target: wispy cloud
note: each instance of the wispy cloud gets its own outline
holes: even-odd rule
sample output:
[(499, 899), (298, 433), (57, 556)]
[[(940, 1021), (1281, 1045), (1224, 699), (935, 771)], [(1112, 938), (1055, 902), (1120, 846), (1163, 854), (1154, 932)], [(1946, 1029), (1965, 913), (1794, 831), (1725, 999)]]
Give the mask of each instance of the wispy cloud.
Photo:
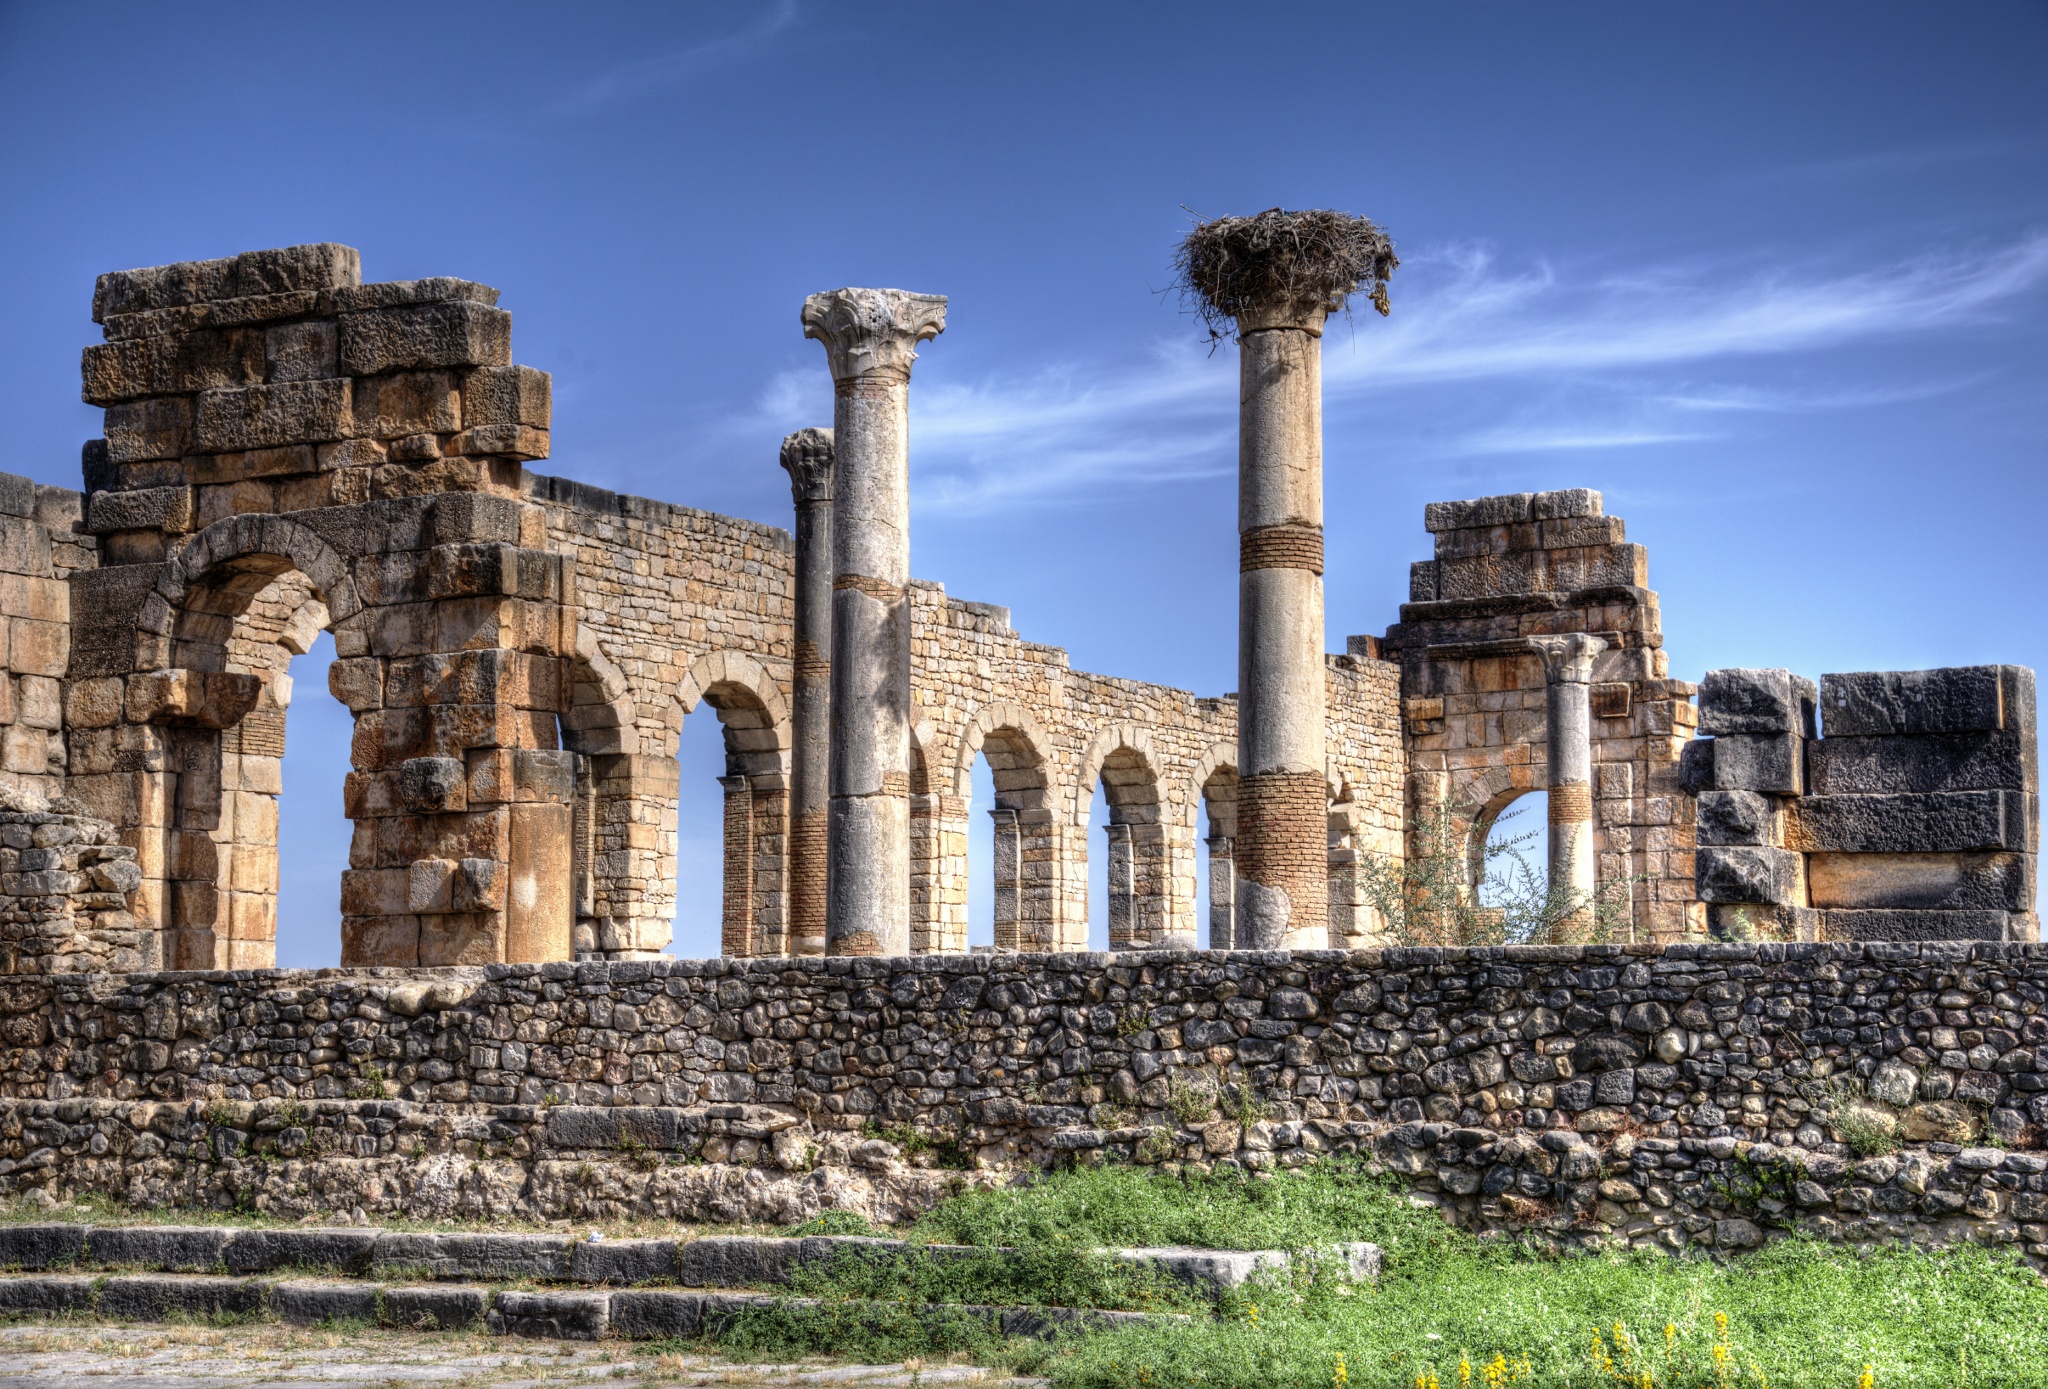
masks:
[[(1803, 353), (1994, 320), (2012, 313), (2018, 297), (2048, 281), (2048, 234), (1967, 255), (1928, 257), (1846, 271), (1794, 266), (1740, 274), (1706, 263), (1606, 274), (1541, 265), (1509, 269), (1484, 249), (1462, 247), (1411, 256), (1403, 268), (1393, 319), (1332, 323), (1324, 344), (1327, 409), (1389, 409), (1390, 389), (1489, 382), (1574, 386), (1573, 402), (1527, 418), (1478, 425), (1468, 417), (1440, 426), (1421, 451), (1437, 456), (1637, 447), (1704, 438), (1704, 414), (1851, 408), (1962, 387), (1966, 380), (1832, 391), (1765, 391), (1696, 378), (1716, 362)], [(1190, 335), (1153, 344), (1128, 367), (1070, 361), (1018, 379), (921, 383), (914, 394), (915, 484), (920, 506), (963, 512), (1097, 495), (1106, 490), (1217, 474), (1234, 468), (1236, 354), (1208, 354)], [(773, 381), (748, 422), (795, 429), (828, 406), (821, 374), (805, 371)], [(1688, 368), (1684, 381), (1662, 380), (1674, 366)]]
[(754, 22), (734, 32), (665, 53), (653, 55), (613, 66), (536, 108), (535, 114), (552, 121), (573, 118), (672, 87), (739, 58), (786, 30), (798, 18), (797, 0), (776, 0)]

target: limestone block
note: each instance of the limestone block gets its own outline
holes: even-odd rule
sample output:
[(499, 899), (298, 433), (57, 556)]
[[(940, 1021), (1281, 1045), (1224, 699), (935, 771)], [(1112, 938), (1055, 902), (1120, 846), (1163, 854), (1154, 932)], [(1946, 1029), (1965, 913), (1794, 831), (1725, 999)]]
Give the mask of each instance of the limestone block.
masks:
[(1810, 901), (1817, 907), (2030, 911), (2035, 898), (2032, 856), (2018, 853), (1820, 853), (1809, 854), (1807, 868)]
[(319, 380), (336, 376), (338, 363), (336, 327), (331, 320), (312, 320), (282, 324), (268, 328), (264, 336), (267, 383)]
[(353, 419), (357, 435), (389, 441), (411, 435), (451, 433), (463, 427), (462, 402), (452, 373), (435, 371), (366, 378), (354, 384)]
[(1808, 745), (1810, 792), (1822, 795), (1997, 789), (2037, 790), (2038, 767), (2032, 740), (2015, 728), (1977, 733), (1862, 737), (1831, 736)]
[[(459, 860), (450, 883), (451, 910), (459, 912), (499, 911), (506, 907), (509, 875), (504, 866), (492, 859), (471, 857)], [(555, 959), (566, 958), (566, 951), (545, 957)]]
[(38, 504), (41, 492), (77, 496), (63, 489), (42, 487), (31, 479), (21, 475), (0, 473), (0, 514), (36, 520), (46, 525), (51, 523), (38, 513)]
[(1715, 786), (1715, 741), (1710, 738), (1696, 738), (1680, 746), (1677, 780), (1679, 789), (1689, 794), (1696, 795)]
[(493, 426), (527, 426), (544, 431), (551, 425), (551, 376), (532, 367), (516, 366), (482, 368), (472, 372), (463, 381), (462, 418), (469, 427)]
[(49, 578), (53, 576), (51, 539), (48, 529), (31, 520), (0, 514), (0, 572), (11, 574)]
[(126, 680), (125, 699), (127, 718), (134, 723), (179, 722), (210, 728), (231, 728), (253, 709), (264, 691), (263, 677), (239, 672), (199, 671), (175, 668), (137, 673)]
[(394, 371), (452, 367), (501, 366), (510, 365), (511, 316), (508, 312), (467, 300), (369, 310), (345, 314), (340, 320), (342, 370), (350, 376), (368, 376)]
[(335, 660), (329, 665), (328, 678), (330, 692), (355, 714), (382, 707), (384, 662), (372, 657), (355, 657)]
[(343, 916), (402, 915), (419, 909), (411, 906), (412, 869), (355, 869), (342, 871), (340, 901)]
[(285, 293), (341, 288), (360, 284), (360, 259), (356, 249), (336, 244), (324, 243), (248, 252), (232, 257), (109, 273), (98, 277), (93, 300), (93, 322), (102, 323), (110, 316), (220, 300)]
[(146, 460), (178, 458), (191, 451), (194, 437), (194, 407), (191, 397), (173, 396), (138, 400), (112, 405), (105, 410), (105, 435), (109, 462), (120, 464)]
[(564, 751), (521, 749), (477, 749), (466, 755), (468, 796), (472, 803), (509, 802), (569, 803), (574, 796), (576, 754)]
[(1727, 734), (1713, 738), (1713, 771), (1715, 788), (1723, 790), (1743, 790), (1795, 796), (1802, 792), (1805, 740), (1789, 734)]
[(1789, 899), (1798, 879), (1797, 854), (1781, 849), (1753, 846), (1701, 846), (1695, 853), (1696, 890), (1700, 900), (1711, 903), (1752, 903), (1772, 905), (1796, 905)]
[(1822, 940), (1929, 941), (2001, 941), (2012, 939), (2009, 913), (1994, 911), (1824, 909), (1819, 912)]
[(559, 558), (545, 551), (501, 544), (442, 544), (429, 552), (425, 597), (436, 599), (485, 595), (501, 595), (548, 601), (559, 598)]
[(1433, 533), (1478, 527), (1510, 525), (1534, 520), (1533, 503), (1535, 494), (1521, 493), (1458, 501), (1427, 502), (1424, 511), (1424, 529)]
[(1699, 793), (1696, 809), (1697, 842), (1704, 845), (1768, 845), (1773, 843), (1774, 809), (1769, 798), (1756, 792), (1711, 790)]
[(406, 811), (417, 815), (467, 810), (466, 770), (462, 760), (450, 757), (417, 757), (405, 760), (398, 768), (398, 790), (400, 803)]
[(1973, 791), (1965, 792), (1806, 797), (1787, 807), (1785, 843), (1805, 852), (1828, 851), (1863, 853), (1927, 853), (2001, 849), (2024, 852), (2029, 848), (2030, 795), (2016, 791)]
[(310, 1326), (347, 1321), (366, 1323), (377, 1322), (381, 1289), (371, 1283), (287, 1279), (271, 1286), (270, 1312), (286, 1325)]
[(211, 453), (256, 450), (345, 438), (352, 433), (351, 383), (345, 380), (319, 380), (203, 391), (198, 398), (196, 441), (198, 448)]
[(341, 964), (350, 967), (372, 965), (406, 966), (420, 963), (420, 932), (418, 918), (413, 916), (392, 916), (379, 914), (365, 917), (343, 916)]
[(460, 866), (453, 860), (424, 858), (413, 861), (409, 869), (406, 911), (413, 913), (446, 913), (454, 910), (454, 882)]
[(477, 493), (450, 493), (435, 499), (427, 517), (427, 525), (420, 543), (423, 548), (468, 542), (495, 542), (518, 546), (522, 541), (523, 508), (512, 498)]
[(405, 305), (451, 302), (473, 302), (487, 307), (497, 304), (499, 291), (489, 286), (452, 277), (430, 277), (416, 280), (374, 283), (336, 289), (332, 298), (338, 312), (346, 313)]
[(2034, 726), (2034, 673), (2028, 668), (2015, 666), (1984, 666), (1901, 672), (1874, 672), (1823, 675), (1822, 704), (1828, 736), (1871, 736), (1981, 732), (2008, 728), (2031, 731)]
[(192, 490), (184, 485), (113, 492), (97, 492), (87, 495), (85, 529), (92, 534), (105, 534), (116, 531), (139, 529), (157, 529), (170, 533), (183, 533), (192, 528), (194, 509)]
[(1699, 687), (1699, 732), (1719, 737), (1726, 734), (1787, 735), (1810, 738), (1815, 736), (1814, 713), (1817, 695), (1812, 682), (1783, 669), (1731, 668), (1707, 672)]
[[(182, 395), (200, 391), (258, 384), (264, 380), (263, 338), (259, 332), (238, 330), (206, 330), (164, 337), (151, 337), (87, 346), (82, 358), (82, 395), (87, 404), (106, 406), (150, 396)], [(111, 463), (103, 447), (99, 457)]]

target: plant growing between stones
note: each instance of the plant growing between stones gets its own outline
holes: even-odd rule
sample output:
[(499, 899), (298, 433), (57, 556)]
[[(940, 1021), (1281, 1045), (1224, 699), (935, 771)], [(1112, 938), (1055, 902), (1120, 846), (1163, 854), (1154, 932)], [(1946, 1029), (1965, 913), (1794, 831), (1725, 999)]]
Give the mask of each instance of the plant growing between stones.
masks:
[(1197, 1127), (1206, 1122), (1215, 1109), (1216, 1099), (1215, 1092), (1201, 1085), (1190, 1083), (1181, 1072), (1173, 1072), (1167, 1078), (1167, 1107), (1177, 1120), (1187, 1127)]

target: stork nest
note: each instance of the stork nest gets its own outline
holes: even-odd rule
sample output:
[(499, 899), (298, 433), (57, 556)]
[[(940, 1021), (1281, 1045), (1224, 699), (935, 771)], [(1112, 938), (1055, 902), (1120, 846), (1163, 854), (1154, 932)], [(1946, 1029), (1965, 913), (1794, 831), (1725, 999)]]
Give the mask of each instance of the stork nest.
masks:
[(1389, 314), (1388, 279), (1399, 263), (1392, 242), (1378, 225), (1364, 217), (1328, 210), (1285, 211), (1277, 207), (1250, 217), (1226, 217), (1199, 222), (1180, 243), (1173, 260), (1177, 281), (1184, 299), (1216, 337), (1224, 326), (1239, 321), (1246, 312), (1282, 301), (1306, 307), (1318, 304), (1340, 309), (1354, 293), (1364, 290), (1381, 316)]

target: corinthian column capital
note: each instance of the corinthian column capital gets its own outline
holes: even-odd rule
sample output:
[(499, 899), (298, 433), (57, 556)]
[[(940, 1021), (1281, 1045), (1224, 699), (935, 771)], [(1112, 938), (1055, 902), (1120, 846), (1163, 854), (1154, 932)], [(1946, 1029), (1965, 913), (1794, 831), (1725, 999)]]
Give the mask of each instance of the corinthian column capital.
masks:
[(907, 383), (917, 343), (938, 336), (945, 329), (946, 297), (889, 289), (845, 288), (811, 295), (806, 300), (801, 315), (805, 336), (819, 340), (826, 347), (830, 369), (837, 384), (879, 375)]
[(833, 498), (834, 433), (830, 428), (804, 428), (785, 437), (781, 448), (780, 463), (790, 476), (794, 500), (797, 504), (831, 502)]
[(1525, 638), (1528, 644), (1544, 660), (1547, 683), (1588, 684), (1591, 680), (1591, 666), (1593, 658), (1608, 648), (1609, 643), (1600, 637), (1582, 633)]

